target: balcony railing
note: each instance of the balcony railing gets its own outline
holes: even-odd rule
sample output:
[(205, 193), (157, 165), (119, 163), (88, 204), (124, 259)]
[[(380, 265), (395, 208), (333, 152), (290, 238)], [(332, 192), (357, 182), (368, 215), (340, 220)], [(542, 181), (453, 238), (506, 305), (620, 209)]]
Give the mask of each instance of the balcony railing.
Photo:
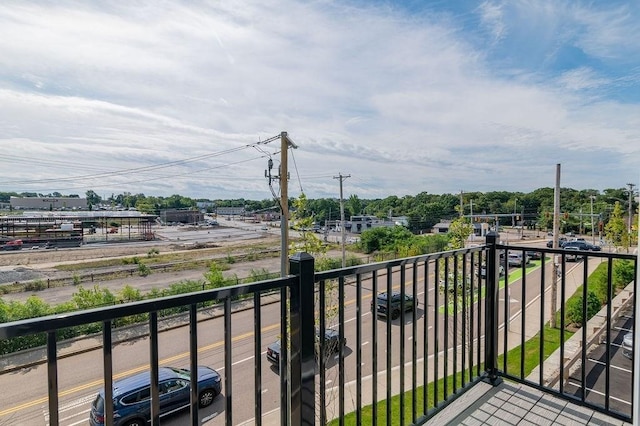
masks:
[[(209, 331), (214, 317), (222, 325), (223, 337), (215, 344), (222, 347), (224, 414), (211, 421), (231, 425), (248, 422), (260, 425), (276, 413), (276, 423), (301, 425), (324, 424), (333, 420), (342, 426), (349, 415), (355, 424), (423, 424), (481, 380), (496, 384), (503, 378), (516, 381), (629, 422), (632, 410), (614, 405), (611, 384), (613, 372), (615, 301), (614, 276), (618, 259), (632, 262), (636, 272), (636, 255), (599, 252), (581, 252), (579, 262), (569, 263), (570, 253), (563, 250), (500, 245), (491, 234), (483, 246), (315, 273), (313, 257), (301, 252), (290, 259), (290, 277), (67, 314), (0, 324), (0, 340), (46, 333), (47, 407), (49, 425), (65, 424), (59, 413), (61, 394), (59, 362), (63, 344), (57, 340), (63, 329), (95, 323), (101, 324), (102, 353), (93, 387), (105, 389), (105, 424), (113, 424), (114, 355), (116, 324), (120, 318), (138, 315), (146, 318), (149, 360), (138, 367), (149, 369), (151, 388), (151, 422), (158, 425), (162, 413), (159, 401), (159, 377), (162, 324), (166, 311), (184, 310), (189, 339), (187, 358), (193, 384), (197, 382), (197, 366), (213, 345), (203, 343), (201, 336)], [(567, 327), (567, 301), (577, 287), (583, 299), (576, 307), (583, 312), (581, 326), (570, 339), (561, 333), (556, 354), (549, 356), (545, 335), (552, 312), (550, 305), (555, 287), (559, 329)], [(601, 326), (593, 330), (584, 313), (590, 309), (588, 276), (598, 263), (603, 263), (608, 282)], [(233, 343), (250, 334), (251, 357), (253, 384), (234, 377), (239, 372)], [(281, 344), (279, 364), (271, 372), (264, 354), (271, 341), (264, 338), (264, 329), (277, 327)], [(528, 345), (527, 341), (535, 334), (541, 343), (535, 348), (536, 370), (528, 371), (524, 349), (515, 356), (509, 350)], [(196, 386), (191, 386), (189, 421), (193, 426), (203, 421)], [(507, 253), (520, 253), (525, 260), (528, 252), (539, 253), (540, 260), (518, 266), (509, 265)], [(595, 344), (603, 343), (606, 357), (601, 366), (590, 369), (588, 360)], [(249, 307), (252, 324), (248, 333), (236, 319), (239, 314), (234, 307), (239, 303)], [(265, 389), (276, 382), (278, 389), (278, 403), (262, 400)], [(30, 404), (17, 404), (9, 407), (3, 402), (0, 416), (17, 413)], [(590, 392), (594, 374), (604, 377), (603, 392)], [(277, 308), (278, 324), (267, 324), (263, 316)], [(219, 315), (201, 306), (216, 301)], [(329, 329), (336, 330), (338, 345), (326, 336)], [(0, 371), (0, 384), (4, 390), (9, 377)], [(378, 297), (381, 293), (396, 294), (400, 304), (391, 297)], [(266, 298), (277, 301), (268, 306)], [(636, 276), (629, 282), (634, 288)]]

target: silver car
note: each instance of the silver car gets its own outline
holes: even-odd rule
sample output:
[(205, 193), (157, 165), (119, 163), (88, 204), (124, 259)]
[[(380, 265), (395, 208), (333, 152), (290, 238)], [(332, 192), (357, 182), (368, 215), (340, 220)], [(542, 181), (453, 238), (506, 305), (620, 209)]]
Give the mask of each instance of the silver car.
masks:
[(622, 344), (622, 352), (624, 356), (630, 359), (632, 359), (633, 355), (633, 331), (628, 332), (630, 333), (625, 334)]

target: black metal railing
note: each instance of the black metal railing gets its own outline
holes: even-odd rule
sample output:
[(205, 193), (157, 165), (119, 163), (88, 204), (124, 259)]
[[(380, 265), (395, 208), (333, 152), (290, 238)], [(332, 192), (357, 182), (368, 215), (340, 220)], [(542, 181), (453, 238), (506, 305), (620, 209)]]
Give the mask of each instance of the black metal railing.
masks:
[[(633, 326), (634, 297), (637, 280), (637, 255), (607, 251), (551, 249), (495, 244), (496, 252), (508, 254), (498, 260), (508, 269), (509, 253), (526, 258), (528, 254), (539, 259), (535, 265), (524, 263), (510, 268), (519, 272), (519, 277), (513, 280), (508, 273), (498, 290), (503, 303), (496, 304), (496, 326), (487, 326), (487, 335), (491, 328), (499, 333), (502, 361), (498, 367), (498, 375), (527, 385), (627, 422), (632, 421), (633, 385), (633, 362), (622, 355), (621, 341)], [(526, 371), (525, 350), (521, 350), (515, 355), (510, 355), (509, 348), (526, 348), (537, 355), (537, 367), (532, 371)], [(547, 347), (557, 348), (551, 354)], [(552, 328), (552, 315), (556, 324)], [(526, 343), (533, 338), (535, 343)]]
[[(0, 340), (46, 332), (47, 393), (49, 425), (59, 425), (58, 345), (56, 332), (65, 328), (98, 322), (102, 325), (102, 381), (105, 387), (106, 424), (112, 424), (113, 348), (113, 325), (118, 318), (148, 313), (149, 365), (152, 386), (151, 421), (157, 425), (161, 412), (158, 404), (159, 336), (163, 311), (180, 307), (188, 311), (189, 346), (188, 355), (192, 384), (198, 380), (195, 372), (202, 346), (198, 337), (203, 328), (201, 305), (219, 300), (223, 327), (224, 381), (224, 423), (229, 425), (249, 421), (259, 425), (273, 407), (266, 407), (262, 395), (267, 379), (278, 382), (280, 422), (299, 425), (324, 424), (334, 421), (341, 426), (350, 415), (356, 424), (423, 424), (482, 379), (497, 384), (503, 378), (517, 381), (630, 422), (631, 411), (619, 410), (610, 403), (616, 397), (611, 394), (612, 356), (616, 350), (614, 320), (616, 260), (638, 262), (635, 255), (595, 252), (581, 253), (572, 270), (567, 264), (573, 254), (564, 250), (502, 245), (492, 233), (482, 246), (314, 273), (314, 258), (302, 252), (290, 258), (290, 277), (74, 313), (0, 324)], [(598, 371), (606, 377), (602, 400), (595, 398), (589, 380), (597, 373), (587, 368), (595, 341), (584, 314), (590, 307), (588, 278), (596, 262), (604, 262), (608, 281), (603, 330), (606, 358)], [(234, 307), (238, 300), (251, 301), (253, 384), (253, 419), (237, 413), (239, 405), (248, 400), (247, 384), (234, 381)], [(571, 284), (580, 283), (583, 300), (576, 305), (584, 313), (579, 335), (585, 344), (576, 346), (575, 341), (560, 332), (557, 363), (547, 353), (546, 327), (552, 315), (550, 288), (552, 281), (558, 290), (558, 329), (567, 326), (567, 301), (573, 293)], [(277, 377), (270, 376), (264, 367), (265, 339), (265, 296), (276, 299), (279, 335), (281, 346)], [(526, 346), (533, 335), (539, 340), (537, 371), (526, 371), (525, 350), (511, 356), (509, 350)], [(190, 423), (196, 425), (201, 419), (196, 386), (191, 386)], [(511, 263), (509, 253), (521, 254), (522, 265)], [(528, 252), (540, 254), (540, 260), (528, 265)]]

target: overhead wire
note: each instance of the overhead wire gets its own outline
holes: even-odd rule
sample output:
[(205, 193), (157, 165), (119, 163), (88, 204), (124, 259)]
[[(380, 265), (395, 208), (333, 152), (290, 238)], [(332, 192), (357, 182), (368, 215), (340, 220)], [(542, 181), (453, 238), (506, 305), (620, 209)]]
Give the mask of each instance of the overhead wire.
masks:
[[(265, 140), (217, 152), (205, 154), (199, 156), (147, 166), (103, 172), (89, 175), (79, 175), (67, 177), (28, 180), (0, 181), (0, 185), (29, 185), (56, 182), (74, 181), (81, 179), (101, 179), (109, 177), (125, 176), (137, 173), (144, 173), (196, 162), (240, 151), (249, 148), (267, 144), (281, 137), (278, 135)], [(36, 159), (28, 159), (24, 157), (14, 156), (3, 154), (0, 157), (29, 160), (33, 163), (41, 162)], [(130, 183), (137, 183), (165, 178), (165, 175), (160, 177), (150, 178), (137, 181)], [(258, 149), (268, 155), (264, 150)], [(188, 174), (194, 173), (191, 170)], [(60, 164), (65, 162), (56, 162)], [(213, 169), (209, 168), (204, 170)]]

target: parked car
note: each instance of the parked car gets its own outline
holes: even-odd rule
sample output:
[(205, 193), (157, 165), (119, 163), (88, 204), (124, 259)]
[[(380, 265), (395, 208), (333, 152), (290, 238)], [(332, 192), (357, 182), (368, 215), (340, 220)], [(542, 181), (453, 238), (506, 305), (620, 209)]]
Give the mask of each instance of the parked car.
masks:
[[(325, 354), (330, 355), (339, 352), (340, 348), (339, 330), (329, 328), (325, 330)], [(266, 356), (271, 363), (279, 366), (281, 349), (281, 341), (279, 339), (268, 346)], [(316, 340), (315, 351), (316, 359), (320, 351), (320, 341), (319, 330), (316, 330)], [(346, 338), (343, 338), (342, 343), (342, 347), (346, 346)]]
[(507, 258), (507, 262), (508, 266), (520, 267), (522, 266), (530, 263), (529, 257), (521, 252), (510, 252)]
[[(114, 426), (131, 426), (146, 425), (151, 421), (150, 404), (151, 393), (150, 386), (150, 373), (146, 371), (113, 382), (113, 421)], [(169, 367), (160, 367), (159, 374), (160, 415), (162, 417), (190, 406), (190, 371), (185, 369)], [(221, 391), (221, 375), (213, 369), (206, 366), (198, 366), (198, 395), (200, 407), (205, 407), (211, 404), (215, 398)], [(105, 412), (104, 389), (102, 389), (92, 403), (89, 422), (91, 426), (102, 426), (105, 421)]]
[[(409, 294), (404, 294), (404, 301), (402, 300), (400, 292), (392, 292), (390, 302), (390, 319), (397, 319), (402, 313), (411, 311), (415, 309), (415, 300), (413, 296)], [(371, 310), (377, 314), (375, 315), (386, 317), (388, 316), (387, 309), (387, 304), (388, 294), (385, 292), (379, 294), (371, 303)]]
[(630, 359), (632, 359), (633, 355), (633, 330), (632, 330), (624, 336), (622, 344), (622, 352), (624, 356)]

